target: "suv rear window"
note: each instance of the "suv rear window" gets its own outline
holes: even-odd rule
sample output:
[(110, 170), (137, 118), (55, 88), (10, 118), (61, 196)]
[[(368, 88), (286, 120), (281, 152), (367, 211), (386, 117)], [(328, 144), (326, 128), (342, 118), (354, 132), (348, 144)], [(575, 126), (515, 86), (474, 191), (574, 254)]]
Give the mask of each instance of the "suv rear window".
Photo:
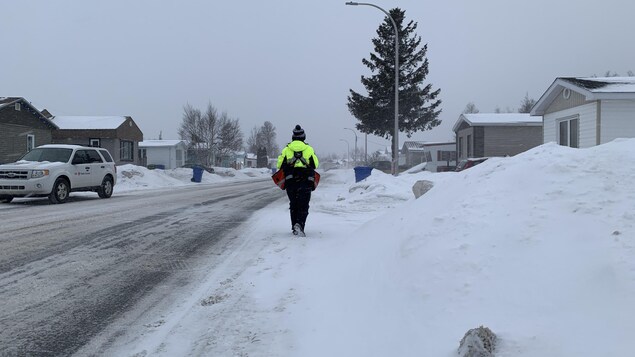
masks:
[(106, 162), (112, 162), (114, 161), (111, 156), (107, 150), (99, 150), (102, 155), (104, 158)]

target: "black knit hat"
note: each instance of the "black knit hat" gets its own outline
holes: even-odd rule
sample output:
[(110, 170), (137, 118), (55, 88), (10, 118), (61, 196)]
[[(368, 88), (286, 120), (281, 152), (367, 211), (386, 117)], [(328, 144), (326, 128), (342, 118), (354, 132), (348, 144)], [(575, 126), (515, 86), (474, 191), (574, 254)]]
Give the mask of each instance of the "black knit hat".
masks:
[(292, 140), (296, 140), (303, 141), (306, 139), (306, 135), (304, 131), (304, 129), (302, 129), (300, 125), (296, 125), (294, 130), (293, 131)]

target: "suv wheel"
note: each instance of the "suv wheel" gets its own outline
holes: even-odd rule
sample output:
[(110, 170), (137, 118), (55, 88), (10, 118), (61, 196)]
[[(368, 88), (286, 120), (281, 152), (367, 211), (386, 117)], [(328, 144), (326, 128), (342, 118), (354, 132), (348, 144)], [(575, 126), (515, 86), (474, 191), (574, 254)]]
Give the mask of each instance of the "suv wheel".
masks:
[(69, 196), (70, 188), (67, 180), (63, 178), (57, 178), (53, 186), (53, 189), (49, 196), (49, 201), (54, 204), (66, 202)]
[(113, 192), (113, 185), (112, 178), (108, 176), (105, 176), (103, 180), (101, 185), (97, 192), (100, 198), (110, 198)]
[(0, 203), (10, 203), (13, 199), (13, 197), (11, 196), (0, 196)]

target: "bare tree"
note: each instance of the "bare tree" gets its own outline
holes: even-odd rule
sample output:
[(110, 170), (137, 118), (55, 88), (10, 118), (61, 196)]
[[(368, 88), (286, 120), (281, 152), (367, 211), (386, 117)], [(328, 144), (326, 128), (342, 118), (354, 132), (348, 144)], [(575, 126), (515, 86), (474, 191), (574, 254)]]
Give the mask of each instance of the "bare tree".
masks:
[(254, 126), (251, 130), (249, 137), (247, 139), (246, 143), (247, 147), (247, 151), (251, 153), (257, 153), (258, 150), (260, 146), (261, 140), (259, 136), (260, 131), (258, 127)]
[(204, 115), (200, 110), (187, 103), (184, 108), (183, 120), (179, 129), (178, 133), (181, 139), (188, 141), (190, 149), (193, 151), (196, 158), (196, 162), (209, 166), (214, 165), (216, 153), (218, 149), (218, 140), (220, 129), (220, 122), (217, 109), (209, 102)]
[(472, 114), (479, 113), (479, 111), (478, 109), (473, 102), (469, 102), (466, 106), (463, 112), (463, 114)]
[(202, 114), (200, 110), (187, 103), (183, 108), (184, 111), (181, 125), (178, 130), (178, 135), (182, 140), (186, 140), (194, 151), (195, 156), (198, 163), (210, 164), (210, 160), (209, 153), (205, 149), (207, 146), (204, 140), (205, 135), (202, 123)]
[(257, 153), (260, 148), (265, 148), (269, 157), (275, 156), (279, 154), (279, 147), (276, 141), (277, 134), (276, 133), (276, 129), (271, 122), (265, 121), (263, 125), (260, 128), (256, 127), (252, 128), (249, 138), (247, 140), (247, 145), (248, 151), (253, 153)]
[(260, 133), (262, 142), (261, 146), (265, 147), (267, 151), (267, 154), (271, 157), (279, 153), (279, 147), (276, 141), (277, 134), (276, 133), (276, 129), (271, 122), (265, 121), (263, 125), (260, 130)]

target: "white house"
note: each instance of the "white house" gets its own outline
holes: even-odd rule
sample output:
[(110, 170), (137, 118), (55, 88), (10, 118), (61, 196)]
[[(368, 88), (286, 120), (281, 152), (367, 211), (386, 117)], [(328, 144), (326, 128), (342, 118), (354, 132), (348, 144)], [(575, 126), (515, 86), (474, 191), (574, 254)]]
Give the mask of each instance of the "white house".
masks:
[(433, 172), (445, 171), (452, 170), (457, 164), (456, 160), (457, 156), (455, 142), (431, 142), (409, 141), (405, 141), (402, 147), (401, 153), (405, 160), (406, 165), (411, 167), (426, 162), (425, 170)]
[(167, 169), (171, 169), (180, 167), (184, 165), (186, 161), (187, 146), (185, 141), (181, 140), (146, 140), (139, 143), (140, 157), (145, 157), (147, 165), (153, 165)]
[(617, 138), (627, 137), (631, 138), (635, 137), (635, 77), (610, 77), (600, 78), (560, 77), (555, 80), (531, 110), (531, 115), (538, 115), (543, 116), (543, 142), (555, 142), (566, 146), (584, 148), (602, 144)]

